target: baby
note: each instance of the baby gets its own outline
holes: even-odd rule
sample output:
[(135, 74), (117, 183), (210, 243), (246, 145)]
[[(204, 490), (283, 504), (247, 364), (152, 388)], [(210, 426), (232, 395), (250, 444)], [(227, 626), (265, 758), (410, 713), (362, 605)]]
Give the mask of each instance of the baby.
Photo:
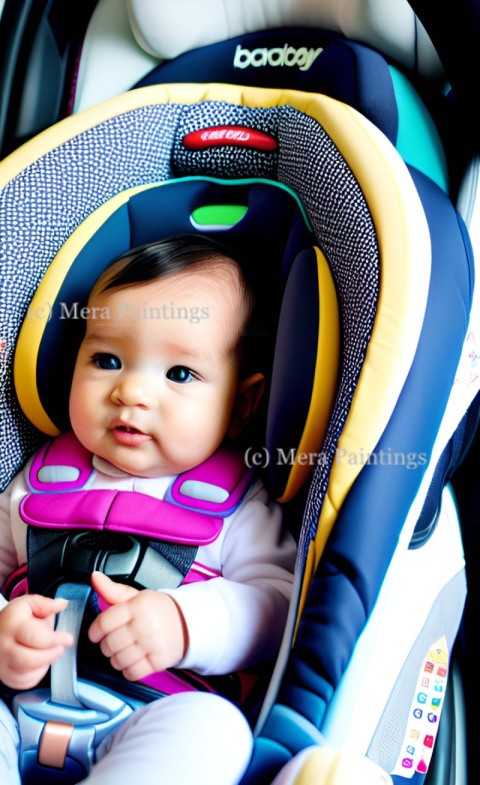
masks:
[[(200, 465), (241, 434), (261, 400), (265, 381), (261, 373), (250, 373), (243, 339), (252, 315), (253, 297), (239, 264), (206, 238), (182, 236), (139, 247), (113, 263), (96, 283), (89, 300), (85, 335), (78, 353), (71, 388), (69, 409), (72, 432), (91, 457), (92, 475), (88, 491), (114, 489), (163, 499), (177, 477)], [(283, 527), (280, 507), (270, 499), (259, 478), (248, 483), (242, 499), (207, 541), (201, 541), (188, 573), (179, 586), (142, 588), (114, 580), (95, 570), (90, 579), (102, 609), (88, 628), (88, 636), (126, 685), (162, 673), (190, 671), (202, 676), (229, 674), (267, 661), (276, 655), (283, 633), (292, 584), (296, 545)], [(129, 785), (136, 779), (144, 785), (227, 784), (240, 782), (252, 750), (252, 732), (242, 712), (226, 697), (186, 685), (138, 709), (97, 747), (95, 764), (83, 782), (93, 785)], [(54, 629), (55, 616), (65, 608), (67, 601), (37, 593), (0, 599), (0, 681), (15, 691), (35, 688), (73, 640), (71, 633)], [(0, 581), (27, 561), (26, 530), (20, 503), (29, 493), (24, 474), (15, 478), (0, 499)], [(20, 783), (17, 724), (6, 704), (0, 704), (0, 782)]]

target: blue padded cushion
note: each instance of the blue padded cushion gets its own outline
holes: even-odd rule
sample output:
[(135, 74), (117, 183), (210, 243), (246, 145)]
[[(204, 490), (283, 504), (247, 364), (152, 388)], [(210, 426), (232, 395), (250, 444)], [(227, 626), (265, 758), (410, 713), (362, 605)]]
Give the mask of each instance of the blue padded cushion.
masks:
[[(280, 83), (285, 88), (322, 93), (348, 104), (361, 112), (377, 126), (395, 145), (398, 131), (398, 111), (391, 76), (386, 62), (382, 56), (373, 50), (349, 40), (339, 34), (310, 28), (297, 27), (279, 29), (249, 34), (195, 49), (157, 66), (137, 83), (134, 87), (173, 82), (220, 82), (277, 88)], [(321, 53), (307, 70), (285, 65), (270, 65), (235, 67), (234, 63), (237, 47), (251, 51), (258, 49), (283, 49), (286, 44), (296, 49), (303, 47), (310, 49), (324, 48)]]
[[(432, 267), (431, 282), (424, 322), (414, 362), (391, 419), (375, 451), (377, 462), (365, 465), (342, 507), (309, 590), (279, 702), (291, 707), (307, 718), (321, 730), (326, 708), (344, 672), (360, 634), (371, 612), (398, 541), (399, 533), (422, 480), (426, 466), (418, 457), (425, 454), (429, 460), (452, 387), (468, 324), (473, 288), (474, 269), (472, 249), (463, 222), (444, 193), (421, 173), (412, 169), (411, 173), (422, 200), (432, 239)], [(387, 458), (382, 462), (377, 459), (382, 455), (416, 455), (416, 466), (395, 465)]]
[[(267, 423), (267, 449), (270, 456), (270, 466), (277, 466), (273, 474), (274, 494), (277, 498), (285, 486), (291, 466), (287, 460), (277, 460), (277, 449), (280, 445), (285, 454), (298, 447), (305, 425), (305, 414), (309, 408), (312, 393), (317, 351), (319, 322), (319, 295), (316, 256), (312, 247), (301, 252), (294, 260), (286, 283), (277, 333), (275, 357), (272, 374), (270, 399)], [(288, 400), (288, 417), (286, 404)]]

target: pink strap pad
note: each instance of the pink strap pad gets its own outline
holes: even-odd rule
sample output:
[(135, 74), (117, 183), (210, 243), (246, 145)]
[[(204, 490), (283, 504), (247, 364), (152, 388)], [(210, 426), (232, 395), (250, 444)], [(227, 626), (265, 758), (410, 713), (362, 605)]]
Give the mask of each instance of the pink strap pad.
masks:
[[(34, 457), (29, 471), (27, 484), (34, 493), (25, 496), (20, 506), (21, 517), (27, 524), (52, 529), (72, 528), (124, 532), (177, 543), (203, 545), (213, 542), (218, 536), (222, 527), (222, 519), (231, 514), (241, 502), (252, 480), (253, 472), (246, 470), (243, 455), (221, 448), (202, 464), (180, 475), (175, 479), (164, 500), (160, 500), (146, 494), (130, 491), (104, 490), (92, 490), (85, 487), (93, 473), (92, 456), (80, 443), (73, 433), (69, 432), (45, 444)], [(213, 491), (221, 491), (225, 498), (215, 501), (194, 497), (184, 490), (188, 481), (213, 487)], [(42, 480), (42, 471), (49, 467), (57, 467), (60, 480), (50, 481)], [(63, 480), (62, 473), (70, 472), (71, 479)]]
[[(93, 472), (91, 452), (84, 448), (73, 433), (69, 432), (64, 434), (57, 438), (49, 441), (36, 453), (32, 462), (28, 476), (28, 485), (34, 492), (50, 492), (72, 490), (79, 490), (85, 486)], [(54, 467), (52, 466), (72, 467), (78, 470), (78, 479), (61, 482), (42, 482), (39, 476), (40, 470), (44, 467)]]
[(21, 518), (28, 524), (49, 529), (61, 529), (70, 528), (113, 531), (141, 535), (151, 538), (186, 544), (201, 545), (213, 542), (220, 533), (223, 521), (215, 517), (180, 507), (174, 507), (169, 503), (144, 494), (132, 491), (98, 490), (86, 490), (60, 494), (32, 494), (25, 496), (20, 505)]
[[(221, 448), (200, 465), (179, 475), (174, 481), (169, 491), (167, 500), (183, 507), (225, 517), (233, 512), (242, 500), (253, 478), (253, 471), (246, 468), (243, 456), (239, 453)], [(83, 447), (72, 432), (68, 432), (46, 443), (35, 455), (30, 468), (27, 484), (33, 491), (50, 493), (79, 490), (85, 487), (93, 471), (91, 453)], [(224, 501), (214, 501), (195, 498), (181, 491), (187, 481), (199, 482), (220, 488), (228, 494)], [(43, 482), (40, 475), (41, 468), (54, 466), (67, 467), (78, 470), (78, 478), (54, 482)]]
[[(253, 478), (253, 470), (246, 470), (244, 455), (225, 449), (218, 449), (212, 456), (198, 466), (178, 476), (174, 482), (169, 492), (169, 497), (175, 504), (200, 510), (215, 515), (225, 517), (231, 514), (241, 502)], [(229, 494), (224, 501), (211, 501), (192, 497), (182, 492), (182, 488), (188, 480), (199, 482), (220, 488)]]

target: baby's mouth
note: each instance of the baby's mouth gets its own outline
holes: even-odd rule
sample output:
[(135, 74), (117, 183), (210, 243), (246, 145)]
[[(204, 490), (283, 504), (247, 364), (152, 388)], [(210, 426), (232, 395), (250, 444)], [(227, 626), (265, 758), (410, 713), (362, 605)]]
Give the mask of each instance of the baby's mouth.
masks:
[(138, 446), (146, 441), (151, 440), (150, 436), (134, 426), (129, 425), (122, 423), (115, 423), (112, 428), (111, 431), (116, 441), (121, 445), (133, 447)]

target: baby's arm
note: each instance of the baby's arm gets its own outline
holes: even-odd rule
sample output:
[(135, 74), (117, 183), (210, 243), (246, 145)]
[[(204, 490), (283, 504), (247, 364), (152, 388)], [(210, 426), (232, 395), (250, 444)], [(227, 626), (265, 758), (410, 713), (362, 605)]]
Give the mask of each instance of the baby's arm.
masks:
[(70, 633), (54, 631), (54, 615), (65, 608), (67, 601), (62, 599), (53, 599), (39, 595), (24, 595), (11, 600), (0, 612), (0, 680), (6, 685), (15, 689), (28, 689), (36, 686), (47, 672), (52, 662), (62, 655), (65, 647), (73, 644), (73, 637)]
[(284, 633), (292, 587), (297, 548), (295, 541), (282, 525), (282, 511), (278, 504), (271, 503), (264, 488), (257, 485), (246, 502), (232, 519), (226, 521), (226, 530), (221, 552), (222, 577), (197, 583), (186, 584), (167, 592), (175, 599), (185, 619), (189, 635), (189, 647), (179, 666), (207, 675), (221, 675), (256, 664), (276, 656)]

